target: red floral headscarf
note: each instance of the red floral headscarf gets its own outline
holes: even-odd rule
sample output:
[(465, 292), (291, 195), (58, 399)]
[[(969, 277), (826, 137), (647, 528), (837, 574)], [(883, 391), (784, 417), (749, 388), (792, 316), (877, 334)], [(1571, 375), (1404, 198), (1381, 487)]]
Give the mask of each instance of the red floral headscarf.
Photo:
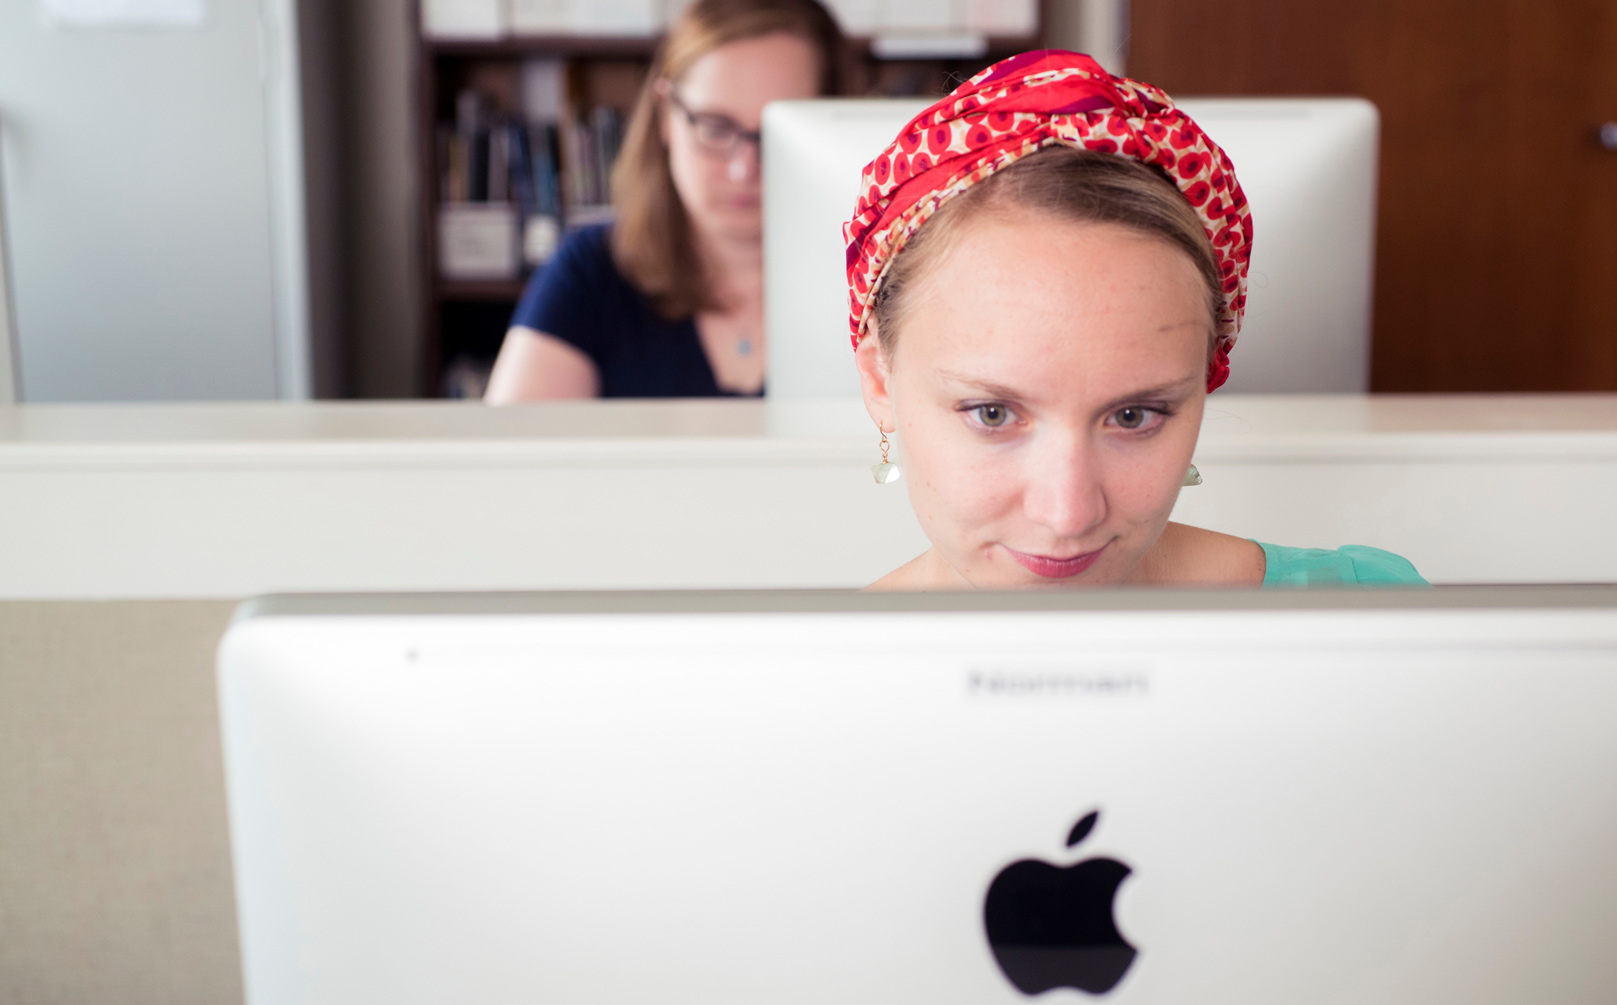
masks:
[(1034, 151), (1057, 144), (1124, 156), (1161, 168), (1194, 208), (1214, 246), (1222, 279), (1221, 332), (1208, 370), (1208, 391), (1226, 382), (1229, 356), (1244, 312), (1252, 231), (1250, 211), (1228, 156), (1163, 92), (1154, 86), (1111, 75), (1088, 56), (1047, 49), (1008, 58), (986, 69), (912, 120), (892, 145), (866, 167), (855, 215), (844, 227), (850, 295), (850, 328), (855, 349), (865, 334), (870, 308), (888, 267), (908, 241), (944, 202)]

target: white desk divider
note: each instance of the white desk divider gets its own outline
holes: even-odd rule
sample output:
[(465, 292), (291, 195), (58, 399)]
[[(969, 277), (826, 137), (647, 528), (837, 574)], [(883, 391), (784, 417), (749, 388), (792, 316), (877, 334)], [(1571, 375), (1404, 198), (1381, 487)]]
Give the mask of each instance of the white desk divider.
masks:
[[(868, 470), (877, 457), (875, 431), (857, 401), (779, 402), (565, 403), (497, 409), (454, 403), (259, 405), (27, 406), (0, 409), (0, 598), (229, 598), (274, 591), (456, 590), (862, 586), (925, 549), (902, 482), (876, 486)], [(1434, 582), (1617, 582), (1617, 395), (1511, 396), (1214, 396), (1196, 459), (1207, 483), (1183, 491), (1176, 519), (1289, 546), (1372, 544), (1404, 554)]]

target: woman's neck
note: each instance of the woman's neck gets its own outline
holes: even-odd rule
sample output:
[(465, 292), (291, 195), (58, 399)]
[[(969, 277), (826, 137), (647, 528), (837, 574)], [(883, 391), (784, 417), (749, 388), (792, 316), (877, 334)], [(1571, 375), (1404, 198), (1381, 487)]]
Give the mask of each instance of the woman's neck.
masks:
[(698, 234), (697, 250), (703, 264), (705, 275), (711, 279), (713, 293), (719, 305), (716, 313), (731, 313), (761, 306), (763, 285), (762, 245), (761, 239), (747, 239), (711, 234)]
[(945, 591), (973, 589), (972, 585), (940, 556), (935, 548), (929, 548), (926, 552), (866, 587), (870, 591)]

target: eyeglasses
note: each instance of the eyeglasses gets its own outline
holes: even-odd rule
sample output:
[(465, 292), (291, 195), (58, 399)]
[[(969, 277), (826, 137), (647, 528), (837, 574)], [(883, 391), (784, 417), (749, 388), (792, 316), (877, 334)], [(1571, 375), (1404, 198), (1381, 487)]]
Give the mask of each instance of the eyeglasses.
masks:
[(698, 146), (714, 156), (732, 157), (744, 142), (758, 147), (761, 142), (761, 132), (744, 129), (732, 119), (723, 115), (692, 111), (680, 98), (677, 93), (670, 90), (667, 94), (672, 105), (684, 114), (691, 127)]

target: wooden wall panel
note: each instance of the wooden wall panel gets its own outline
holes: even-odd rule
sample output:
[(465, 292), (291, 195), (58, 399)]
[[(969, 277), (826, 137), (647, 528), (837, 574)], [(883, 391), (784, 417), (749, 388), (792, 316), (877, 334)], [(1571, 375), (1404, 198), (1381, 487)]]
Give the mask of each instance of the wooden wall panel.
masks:
[(1372, 385), (1378, 391), (1617, 390), (1617, 156), (1596, 141), (1599, 123), (1617, 119), (1617, 5), (1608, 0), (1221, 0), (1133, 0), (1129, 74), (1181, 95), (1363, 95), (1382, 109), (1383, 139)]

